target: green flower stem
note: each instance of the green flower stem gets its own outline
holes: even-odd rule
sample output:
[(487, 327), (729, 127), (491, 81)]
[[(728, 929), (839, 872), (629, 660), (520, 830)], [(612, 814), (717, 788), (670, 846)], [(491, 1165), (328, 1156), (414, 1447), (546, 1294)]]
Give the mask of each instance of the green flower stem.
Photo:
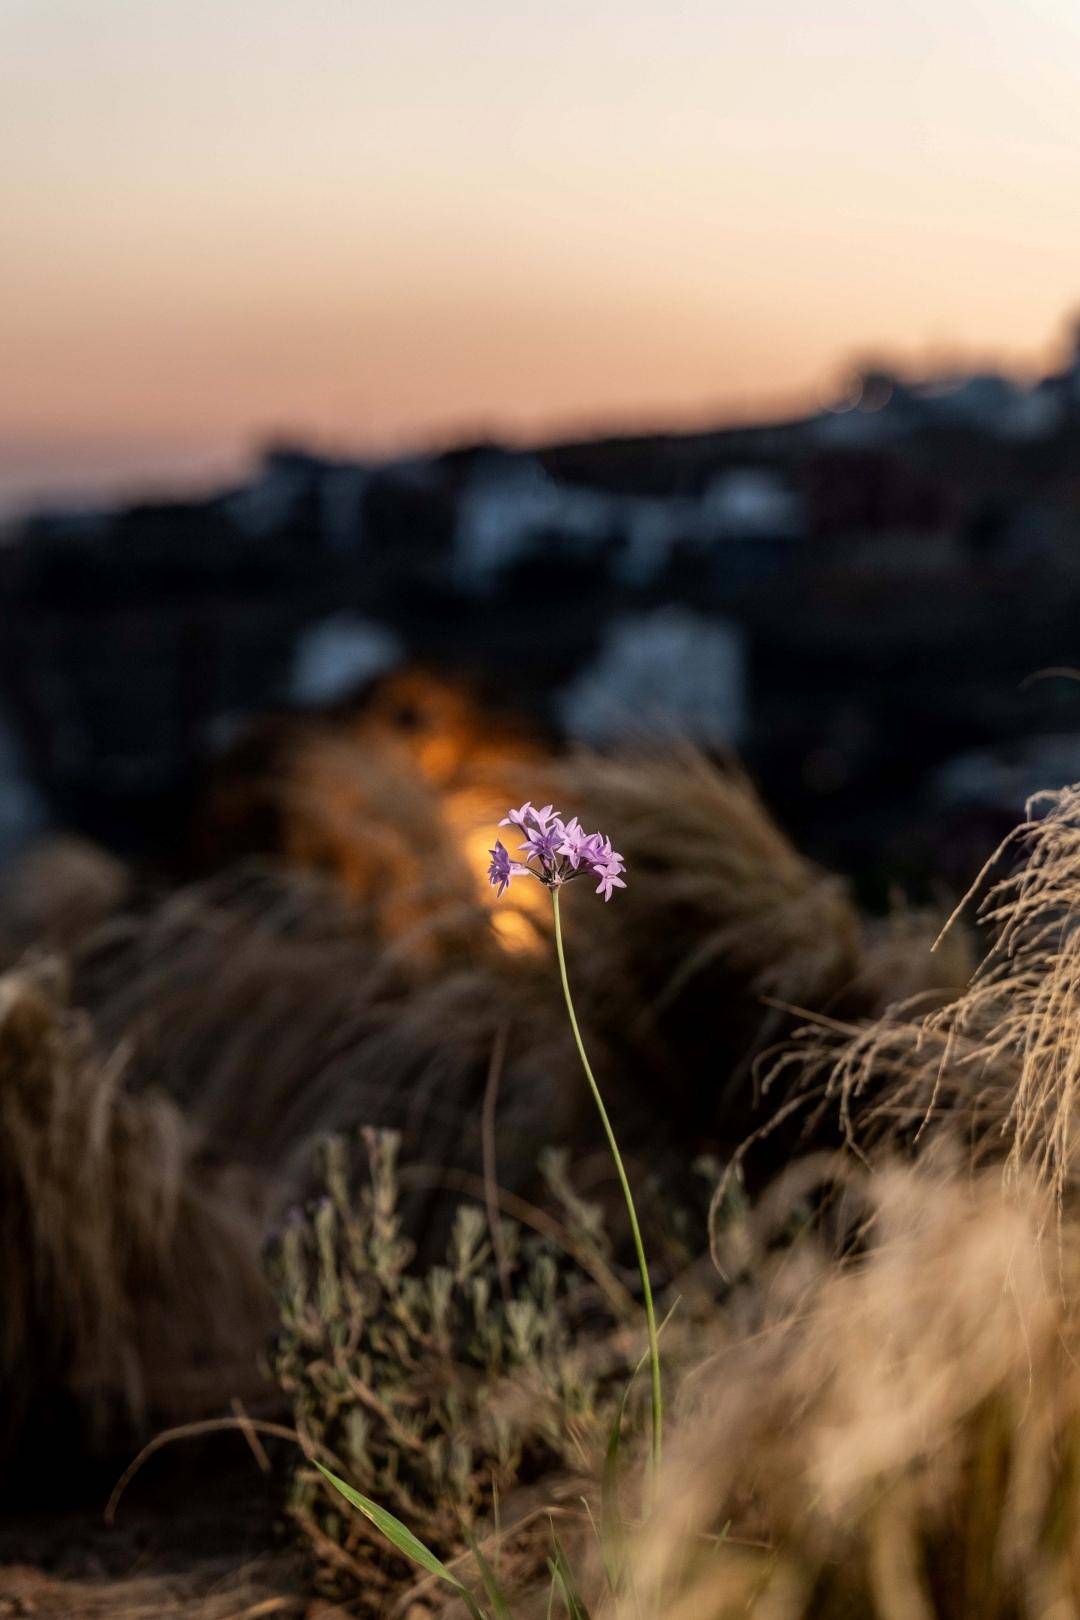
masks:
[(555, 929), (555, 941), (563, 991), (570, 1022), (584, 1071), (595, 1102), (614, 1162), (628, 1213), (641, 1281), (647, 1323), (652, 1392), (652, 1463), (654, 1480), (660, 1467), (662, 1432), (662, 1393), (658, 1333), (651, 1285), (637, 1213), (625, 1167), (603, 1099), (588, 1059), (575, 1012), (568, 979), (560, 921), (559, 887), (551, 887)]

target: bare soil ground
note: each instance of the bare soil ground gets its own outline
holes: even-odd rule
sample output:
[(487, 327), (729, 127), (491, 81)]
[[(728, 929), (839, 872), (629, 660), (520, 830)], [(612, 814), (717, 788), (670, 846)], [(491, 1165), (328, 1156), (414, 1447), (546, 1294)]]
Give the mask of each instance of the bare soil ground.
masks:
[(274, 1616), (304, 1620), (333, 1613), (304, 1595), (303, 1573), (281, 1530), (277, 1494), (282, 1480), (261, 1472), (237, 1435), (190, 1447), (187, 1457), (158, 1455), (132, 1482), (111, 1525), (105, 1521), (105, 1504), (115, 1476), (102, 1475), (78, 1502), (60, 1513), (10, 1490), (10, 1503), (0, 1518), (0, 1620), (31, 1616), (36, 1620), (140, 1620), (176, 1616), (180, 1620), (260, 1620)]

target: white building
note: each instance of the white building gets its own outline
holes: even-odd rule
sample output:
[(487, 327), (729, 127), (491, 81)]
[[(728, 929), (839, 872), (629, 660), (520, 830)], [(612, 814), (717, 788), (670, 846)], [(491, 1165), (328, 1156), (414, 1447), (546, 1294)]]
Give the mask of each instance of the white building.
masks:
[(278, 533), (299, 516), (305, 504), (310, 502), (322, 541), (330, 551), (353, 553), (359, 549), (362, 539), (364, 498), (372, 470), (361, 462), (325, 460), (302, 452), (270, 451), (250, 482), (227, 498), (224, 509), (239, 529), (253, 538), (265, 538)]
[(455, 548), (455, 572), (458, 585), (469, 591), (494, 589), (500, 573), (529, 553), (545, 535), (557, 534), (587, 556), (613, 539), (621, 543), (617, 574), (624, 583), (643, 586), (663, 573), (677, 544), (703, 548), (729, 539), (792, 538), (802, 532), (801, 505), (779, 474), (767, 469), (733, 469), (718, 475), (701, 495), (666, 496), (627, 495), (561, 482), (551, 477), (535, 457), (496, 455), (479, 459), (459, 500)]
[(461, 588), (478, 592), (493, 588), (500, 573), (525, 556), (543, 534), (555, 531), (576, 542), (583, 552), (597, 548), (613, 533), (618, 509), (617, 498), (600, 491), (562, 484), (551, 478), (535, 457), (495, 454), (479, 456), (459, 500), (455, 549), (455, 577)]
[(322, 707), (346, 699), (375, 677), (389, 672), (401, 662), (403, 654), (399, 639), (387, 628), (352, 613), (344, 612), (325, 619), (305, 630), (295, 645), (289, 691), (290, 700), (299, 706)]
[(595, 661), (580, 672), (559, 697), (559, 715), (567, 735), (588, 745), (635, 737), (683, 737), (710, 748), (736, 746), (744, 730), (746, 717), (745, 654), (741, 631), (727, 622), (708, 619), (682, 608), (668, 607), (648, 614), (625, 617), (609, 627)]

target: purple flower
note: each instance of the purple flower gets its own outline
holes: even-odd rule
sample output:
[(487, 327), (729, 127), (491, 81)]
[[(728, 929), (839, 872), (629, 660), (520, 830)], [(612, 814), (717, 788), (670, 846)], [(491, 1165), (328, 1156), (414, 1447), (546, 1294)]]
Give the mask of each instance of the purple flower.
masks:
[(500, 822), (500, 826), (514, 825), (525, 831), (529, 830), (528, 822), (532, 821), (541, 832), (546, 831), (551, 823), (556, 822), (561, 826), (561, 819), (551, 803), (541, 809), (534, 808), (529, 800), (518, 809), (511, 809)]
[(562, 827), (563, 837), (556, 853), (567, 858), (572, 868), (576, 871), (585, 857), (589, 841), (576, 816)]
[(564, 840), (564, 830), (561, 823), (557, 823), (544, 830), (539, 828), (530, 832), (526, 842), (519, 846), (520, 850), (527, 851), (530, 856), (536, 856), (546, 866), (554, 863), (559, 849)]
[(506, 826), (515, 825), (523, 830), (527, 830), (527, 820), (533, 813), (531, 802), (528, 801), (517, 810), (511, 809), (506, 816), (499, 822), (499, 826)]
[(488, 871), (488, 878), (492, 886), (497, 888), (497, 892), (500, 897), (510, 883), (512, 876), (527, 873), (530, 869), (512, 860), (508, 851), (500, 841), (496, 840), (494, 848), (490, 850), (491, 860)]
[(544, 809), (532, 809), (531, 813), (533, 821), (542, 833), (546, 833), (553, 822), (561, 834), (563, 824), (559, 812), (555, 811), (553, 805), (549, 803)]
[(600, 881), (595, 892), (603, 895), (605, 902), (610, 900), (614, 888), (626, 888), (626, 883), (619, 874), (625, 868), (621, 862), (621, 857), (615, 855), (613, 861), (604, 866), (596, 864), (593, 869), (593, 875), (599, 877)]
[(513, 875), (531, 875), (548, 887), (554, 889), (579, 877), (592, 876), (599, 880), (596, 892), (609, 901), (615, 888), (625, 888), (623, 859), (612, 847), (610, 840), (598, 832), (586, 834), (576, 816), (566, 822), (550, 803), (539, 810), (528, 801), (517, 810), (511, 809), (499, 825), (518, 827), (527, 837), (519, 849), (527, 856), (524, 862), (514, 862), (501, 843), (496, 842), (488, 877), (501, 895)]

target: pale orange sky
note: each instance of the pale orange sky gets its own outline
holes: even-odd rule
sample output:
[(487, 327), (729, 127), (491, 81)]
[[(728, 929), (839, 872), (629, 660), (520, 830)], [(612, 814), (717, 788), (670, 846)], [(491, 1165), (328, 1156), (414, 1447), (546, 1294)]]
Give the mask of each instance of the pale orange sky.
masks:
[(0, 124), (4, 234), (0, 296), (0, 495), (195, 478), (234, 463), (267, 432), (291, 432), (337, 448), (387, 447), (484, 430), (519, 436), (598, 424), (709, 420), (815, 398), (852, 353), (891, 350), (917, 366), (946, 351), (1030, 366), (1047, 358), (1080, 294), (1080, 11), (1077, 0), (910, 0), (901, 7), (847, 0), (528, 0), (0, 0)]

